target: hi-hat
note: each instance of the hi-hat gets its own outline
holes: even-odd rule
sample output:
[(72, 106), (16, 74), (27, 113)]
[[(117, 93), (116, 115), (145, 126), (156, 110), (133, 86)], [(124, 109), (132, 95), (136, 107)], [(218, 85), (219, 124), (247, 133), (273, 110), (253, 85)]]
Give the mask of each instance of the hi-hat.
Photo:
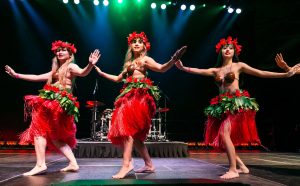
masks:
[(159, 108), (155, 111), (158, 112), (166, 112), (170, 110), (169, 108)]
[(86, 103), (87, 105), (86, 106), (87, 108), (91, 108), (106, 105), (102, 102), (98, 101), (87, 101)]

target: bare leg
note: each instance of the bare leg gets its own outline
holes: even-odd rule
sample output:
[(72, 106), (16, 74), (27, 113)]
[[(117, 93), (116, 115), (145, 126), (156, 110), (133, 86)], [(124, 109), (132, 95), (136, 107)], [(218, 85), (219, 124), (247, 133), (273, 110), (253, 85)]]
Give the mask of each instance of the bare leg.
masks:
[(224, 174), (225, 175), (220, 176), (220, 178), (225, 179), (230, 179), (234, 178), (239, 177), (239, 174), (236, 169), (236, 157), (235, 148), (231, 140), (230, 135), (229, 126), (230, 128), (230, 121), (224, 121), (227, 122), (223, 133), (221, 135), (223, 142), (225, 146), (225, 148), (227, 155), (229, 163), (229, 171)]
[(66, 167), (60, 170), (61, 171), (65, 172), (67, 171), (71, 172), (75, 172), (79, 170), (79, 166), (78, 165), (75, 157), (72, 151), (72, 150), (69, 145), (58, 141), (53, 141), (53, 143), (59, 150), (60, 148), (60, 150), (69, 161), (69, 165)]
[(145, 163), (145, 166), (135, 171), (137, 173), (151, 173), (155, 172), (155, 168), (152, 162), (151, 158), (145, 145), (142, 141), (136, 140), (134, 140), (134, 144), (138, 152), (143, 159)]
[(121, 168), (118, 173), (112, 176), (112, 178), (117, 179), (121, 179), (125, 177), (134, 167), (132, 163), (132, 154), (133, 142), (133, 138), (131, 137), (127, 137), (124, 141), (123, 148), (124, 146), (123, 153), (123, 163)]
[(239, 167), (239, 169), (237, 169), (238, 173), (248, 174), (249, 172), (249, 170), (239, 157), (240, 156), (236, 155), (236, 160), (237, 164)]
[(37, 159), (35, 167), (30, 171), (23, 174), (25, 176), (30, 176), (38, 174), (46, 170), (47, 168), (45, 160), (45, 156), (46, 146), (47, 143), (45, 138), (40, 136), (36, 136), (38, 137), (34, 137), (34, 141), (36, 156)]

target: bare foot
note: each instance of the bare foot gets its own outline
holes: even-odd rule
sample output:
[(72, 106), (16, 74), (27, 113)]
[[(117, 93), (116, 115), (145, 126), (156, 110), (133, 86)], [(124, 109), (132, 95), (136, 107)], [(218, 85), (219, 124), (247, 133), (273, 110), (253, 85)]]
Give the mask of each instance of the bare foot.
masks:
[(126, 176), (127, 176), (128, 173), (133, 170), (134, 166), (131, 164), (128, 166), (122, 166), (122, 167), (118, 173), (112, 176), (113, 179), (122, 179)]
[(237, 169), (237, 172), (243, 174), (249, 174), (249, 169), (245, 166), (241, 167), (239, 168), (241, 169)]
[(43, 172), (47, 169), (47, 166), (45, 165), (41, 166), (37, 166), (37, 164), (31, 171), (24, 173), (23, 172), (23, 176), (31, 176), (42, 173)]
[(229, 171), (224, 174), (225, 175), (220, 176), (220, 178), (225, 179), (231, 179), (239, 177), (239, 173), (237, 172)]
[(76, 164), (77, 165), (69, 164), (68, 166), (60, 170), (60, 171), (65, 172), (77, 172), (79, 170), (79, 166)]
[(154, 173), (155, 171), (155, 167), (153, 166), (145, 166), (135, 171), (137, 173)]

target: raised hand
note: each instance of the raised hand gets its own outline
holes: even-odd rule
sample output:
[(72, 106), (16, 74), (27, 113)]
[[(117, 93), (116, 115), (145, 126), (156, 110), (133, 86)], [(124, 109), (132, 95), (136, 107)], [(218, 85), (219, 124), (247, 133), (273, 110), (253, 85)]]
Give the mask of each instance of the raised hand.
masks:
[(178, 60), (175, 64), (178, 69), (183, 70), (183, 66), (184, 68), (182, 61), (180, 60)]
[(5, 66), (5, 72), (11, 76), (11, 77), (16, 78), (17, 74), (10, 66), (6, 65)]
[(290, 66), (290, 69), (287, 73), (287, 77), (290, 77), (297, 73), (299, 70), (300, 72), (300, 63), (298, 64), (297, 64), (291, 68)]
[(276, 55), (275, 60), (277, 64), (279, 67), (287, 72), (292, 68), (288, 66), (286, 62), (285, 62), (281, 53), (277, 54)]
[(173, 55), (171, 59), (172, 61), (176, 61), (180, 60), (184, 53), (186, 52), (187, 46), (184, 46), (182, 47), (176, 51), (174, 55)]
[(91, 53), (89, 57), (89, 63), (93, 65), (95, 65), (98, 61), (101, 56), (101, 54), (99, 50), (97, 49), (95, 50), (93, 50), (95, 51)]

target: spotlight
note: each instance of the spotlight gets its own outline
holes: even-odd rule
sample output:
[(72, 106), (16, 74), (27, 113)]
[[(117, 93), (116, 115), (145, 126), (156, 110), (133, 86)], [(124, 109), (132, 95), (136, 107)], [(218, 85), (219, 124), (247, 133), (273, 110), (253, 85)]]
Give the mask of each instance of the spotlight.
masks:
[(195, 5), (191, 4), (193, 5), (190, 5), (190, 9), (191, 11), (195, 10)]
[(225, 9), (226, 7), (226, 5), (221, 6)]
[(202, 7), (206, 7), (206, 4), (203, 4)]
[(120, 5), (123, 1), (124, 0), (118, 0), (118, 2)]
[(228, 13), (231, 13), (235, 10), (233, 8), (229, 7), (228, 9)]
[(109, 5), (109, 1), (108, 0), (104, 0), (103, 3), (104, 6), (108, 6)]
[(151, 3), (151, 8), (154, 9), (156, 8), (156, 3)]
[(95, 6), (99, 5), (99, 0), (94, 0), (93, 2)]
[(239, 8), (237, 8), (236, 11), (237, 14), (239, 14), (243, 11)]
[(182, 4), (184, 5), (181, 5), (181, 10), (185, 10), (186, 9), (186, 5)]
[(68, 0), (63, 0), (63, 3), (67, 4), (68, 2)]
[(141, 2), (141, 0), (137, 0), (137, 2)]
[(161, 7), (161, 9), (166, 9), (166, 4), (162, 4)]
[(80, 2), (80, 0), (74, 0), (74, 1), (75, 4), (79, 4)]

